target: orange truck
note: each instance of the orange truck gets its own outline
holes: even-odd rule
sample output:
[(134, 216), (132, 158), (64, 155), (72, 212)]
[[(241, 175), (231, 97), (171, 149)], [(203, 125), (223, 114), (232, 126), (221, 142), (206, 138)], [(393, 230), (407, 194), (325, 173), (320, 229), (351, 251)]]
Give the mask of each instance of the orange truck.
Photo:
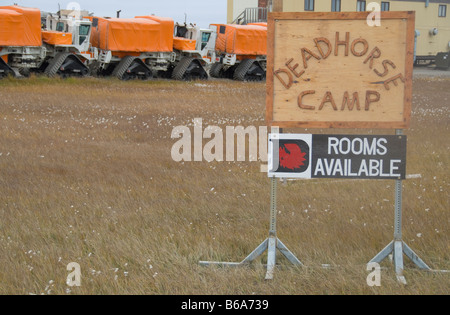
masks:
[(87, 20), (76, 20), (71, 18), (53, 17), (55, 26), (64, 25), (64, 31), (50, 30), (44, 31), (41, 27), (41, 13), (39, 9), (21, 7), (15, 5), (0, 7), (0, 76), (21, 74), (27, 76), (31, 71), (44, 72), (50, 76), (60, 75), (65, 76), (73, 75), (84, 76), (89, 74), (88, 62), (93, 59), (89, 50), (90, 44), (91, 22)]
[(242, 81), (262, 81), (266, 79), (267, 56), (267, 23), (256, 23), (258, 24), (237, 25), (214, 24), (210, 26), (217, 33), (216, 48), (216, 61), (211, 68), (210, 75), (217, 78), (227, 78)]
[(209, 29), (202, 29), (192, 24), (175, 24), (172, 19), (153, 16), (140, 16), (129, 19), (51, 15), (47, 16), (46, 30), (41, 30), (41, 12), (37, 9), (14, 6), (0, 7), (0, 77), (19, 73), (26, 76), (31, 72), (42, 72), (50, 76), (87, 76), (92, 72), (99, 75), (112, 76), (125, 80), (137, 78), (146, 79), (158, 76), (178, 80), (208, 79), (207, 67), (211, 65), (210, 76), (228, 78), (243, 81), (260, 81), (265, 79), (267, 40), (267, 26), (263, 24), (245, 26), (217, 24), (211, 25)]
[(94, 49), (98, 50), (98, 57), (96, 61), (91, 64), (91, 69), (99, 75), (104, 76), (113, 75), (123, 80), (127, 80), (135, 78), (147, 79), (152, 77), (159, 71), (165, 71), (169, 67), (172, 54), (173, 42), (173, 21), (169, 19), (152, 16), (150, 17), (144, 17), (128, 19), (124, 19), (116, 18), (108, 19), (97, 17), (90, 17), (93, 27), (91, 39), (91, 44)]
[(157, 76), (179, 80), (208, 79), (206, 67), (215, 60), (215, 35), (211, 29), (204, 30), (192, 25), (175, 25), (172, 19), (153, 16), (140, 16), (130, 19), (50, 15), (47, 18), (45, 31), (41, 29), (41, 14), (38, 9), (9, 6), (0, 8), (0, 77), (19, 74), (28, 76), (30, 72), (42, 72), (50, 76), (85, 76), (93, 72), (100, 75), (112, 75), (124, 80), (137, 78), (146, 79)]
[[(15, 6), (8, 6), (0, 8), (0, 76), (3, 77), (10, 75), (15, 76), (16, 73), (10, 65), (10, 61), (17, 56), (23, 57), (23, 52), (26, 50), (36, 52), (40, 52), (42, 43), (41, 30), (41, 20), (40, 11), (36, 10), (22, 8)], [(24, 64), (28, 60), (23, 60)]]
[[(208, 74), (205, 68), (215, 56), (208, 58), (209, 54), (214, 53), (214, 37), (207, 36), (212, 44), (203, 46), (201, 40), (203, 34), (200, 30), (194, 35), (193, 29), (187, 27), (182, 36), (178, 36), (180, 32), (180, 25), (175, 25), (173, 19), (153, 16), (139, 16), (131, 19), (90, 17), (93, 28), (91, 40), (92, 49), (98, 50), (98, 58), (92, 65), (91, 69), (98, 74), (107, 76), (111, 75), (123, 80), (127, 80), (137, 78), (146, 79), (157, 76), (179, 80), (208, 79)], [(212, 30), (205, 30), (210, 34)], [(210, 48), (210, 53), (206, 50)]]

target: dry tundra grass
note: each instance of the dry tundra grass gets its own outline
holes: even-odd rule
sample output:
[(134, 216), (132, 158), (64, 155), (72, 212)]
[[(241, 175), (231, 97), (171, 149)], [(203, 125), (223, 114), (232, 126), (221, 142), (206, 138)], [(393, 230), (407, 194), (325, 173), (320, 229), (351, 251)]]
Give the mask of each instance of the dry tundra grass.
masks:
[[(195, 117), (203, 118), (203, 125), (234, 126), (264, 125), (265, 84), (245, 84), (226, 81), (184, 83), (167, 81), (137, 82), (91, 79), (49, 80), (45, 78), (34, 78), (27, 80), (5, 80), (0, 82), (0, 294), (398, 294), (450, 294), (450, 274), (420, 272), (407, 262), (407, 286), (398, 285), (390, 261), (383, 264), (381, 288), (368, 288), (365, 264), (393, 239), (393, 214), (394, 181), (311, 181), (293, 182), (280, 187), (278, 227), (280, 238), (307, 267), (294, 268), (280, 258), (274, 281), (264, 282), (264, 257), (252, 267), (243, 269), (200, 268), (199, 260), (240, 261), (267, 237), (269, 225), (269, 180), (259, 171), (260, 163), (174, 163), (170, 153), (175, 140), (169, 137), (174, 126), (191, 124)], [(449, 214), (449, 119), (450, 79), (421, 77), (414, 80), (413, 126), (409, 131), (408, 174), (421, 174), (421, 178), (405, 181), (404, 240), (434, 269), (450, 269)], [(71, 262), (78, 262), (82, 269), (82, 287), (69, 288), (65, 283), (68, 273), (66, 266)], [(322, 264), (332, 265), (333, 269), (321, 269)], [(347, 130), (343, 133), (357, 133), (362, 131)]]

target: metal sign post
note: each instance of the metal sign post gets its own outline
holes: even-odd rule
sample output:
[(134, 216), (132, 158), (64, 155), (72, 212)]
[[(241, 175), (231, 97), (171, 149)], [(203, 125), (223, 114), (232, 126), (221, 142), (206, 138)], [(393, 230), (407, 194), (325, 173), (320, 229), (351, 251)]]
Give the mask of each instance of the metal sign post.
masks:
[(268, 256), (267, 269), (266, 280), (272, 280), (276, 263), (276, 248), (293, 264), (297, 266), (301, 266), (303, 265), (297, 257), (278, 239), (277, 234), (276, 225), (277, 209), (277, 186), (278, 180), (274, 176), (271, 180), (271, 221), (269, 234), (268, 245)]
[(300, 261), (277, 237), (277, 183), (278, 179), (274, 177), (271, 180), (271, 209), (270, 214), (271, 218), (270, 225), (269, 237), (262, 243), (248, 256), (240, 263), (220, 262), (213, 262), (201, 261), (199, 264), (203, 266), (211, 266), (213, 265), (223, 267), (241, 267), (249, 264), (262, 255), (267, 249), (268, 253), (266, 280), (272, 280), (274, 276), (274, 271), (276, 264), (276, 254), (277, 248), (294, 266), (300, 266), (304, 265)]
[[(393, 255), (395, 270), (398, 281), (406, 285), (406, 280), (403, 274), (404, 268), (403, 253), (409, 258), (410, 258), (415, 265), (422, 270), (431, 271), (431, 269), (402, 239), (402, 210), (403, 188), (403, 184), (402, 180), (396, 180), (395, 190), (395, 223), (394, 240), (384, 249), (372, 259), (369, 263), (380, 263), (384, 260), (391, 254)], [(403, 135), (403, 130), (396, 130), (396, 135)]]
[[(289, 250), (277, 236), (277, 193), (278, 179), (275, 177), (271, 177), (270, 217), (270, 224), (269, 237), (262, 243), (248, 256), (240, 263), (216, 262), (211, 262), (201, 261), (199, 265), (206, 266), (210, 266), (212, 265), (224, 267), (238, 267), (248, 265), (254, 261), (267, 251), (268, 251), (266, 280), (272, 280), (274, 276), (274, 271), (276, 264), (276, 254), (277, 248), (294, 266), (301, 266), (303, 265), (299, 259)], [(275, 128), (277, 134), (282, 133), (282, 129)]]

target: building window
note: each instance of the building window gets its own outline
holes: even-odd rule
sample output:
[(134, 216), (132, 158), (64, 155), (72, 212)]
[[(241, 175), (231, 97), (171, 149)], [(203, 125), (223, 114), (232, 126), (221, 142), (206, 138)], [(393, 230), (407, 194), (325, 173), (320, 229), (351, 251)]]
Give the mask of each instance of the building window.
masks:
[(381, 11), (390, 11), (390, 2), (382, 2), (381, 5)]
[(314, 9), (315, 5), (314, 0), (305, 0), (305, 11), (314, 11)]
[(340, 12), (341, 10), (341, 0), (332, 0), (332, 7), (331, 11), (334, 12)]
[(357, 3), (357, 11), (360, 12), (365, 12), (366, 10), (366, 1), (364, 1), (358, 0)]
[(447, 11), (447, 5), (439, 5), (439, 17), (446, 17)]

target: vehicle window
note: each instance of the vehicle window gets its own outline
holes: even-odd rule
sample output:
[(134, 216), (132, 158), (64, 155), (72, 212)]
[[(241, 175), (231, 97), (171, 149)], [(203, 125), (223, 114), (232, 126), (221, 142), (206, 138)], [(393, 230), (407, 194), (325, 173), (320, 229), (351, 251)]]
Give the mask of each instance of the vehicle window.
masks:
[(186, 38), (186, 35), (188, 31), (186, 27), (182, 26), (178, 26), (176, 32), (176, 37)]
[(87, 36), (89, 33), (90, 29), (90, 25), (80, 25), (80, 27), (79, 32), (80, 36)]
[(206, 47), (211, 36), (211, 33), (202, 33), (202, 39), (201, 50), (202, 50)]
[(58, 22), (56, 27), (56, 31), (60, 32), (64, 32), (65, 26), (63, 22)]
[(85, 41), (87, 39), (87, 35), (89, 34), (90, 29), (90, 25), (80, 25), (79, 30), (79, 45), (82, 45)]
[(209, 40), (211, 36), (211, 33), (202, 33), (202, 41), (203, 43), (207, 43)]

